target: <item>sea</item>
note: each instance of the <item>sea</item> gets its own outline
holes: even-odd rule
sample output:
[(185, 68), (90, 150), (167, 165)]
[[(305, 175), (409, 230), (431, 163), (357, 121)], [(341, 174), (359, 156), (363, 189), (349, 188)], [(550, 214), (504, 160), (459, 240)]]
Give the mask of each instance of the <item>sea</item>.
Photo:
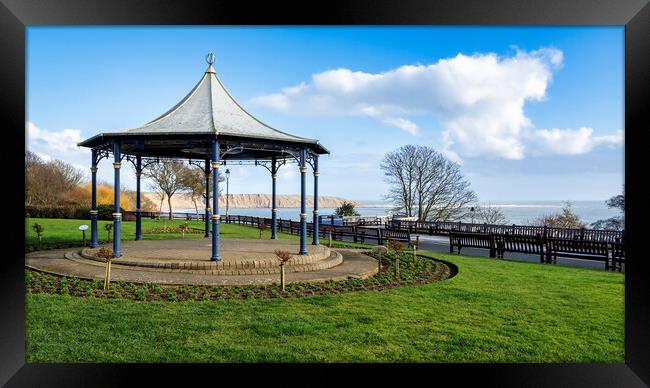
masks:
[[(523, 225), (540, 216), (560, 213), (566, 201), (538, 200), (540, 201), (491, 201), (490, 205), (501, 209), (505, 216), (508, 224), (514, 224)], [(597, 201), (570, 201), (573, 212), (585, 223), (589, 224), (598, 220), (613, 217), (620, 214), (618, 210), (606, 207), (605, 200)], [(388, 204), (377, 203), (355, 208), (361, 216), (368, 217), (389, 215), (395, 213)], [(227, 212), (232, 215), (240, 215), (260, 217), (271, 217), (271, 208), (232, 208)], [(299, 220), (300, 208), (278, 208), (277, 217), (283, 219)], [(334, 215), (334, 208), (320, 208), (319, 215)], [(194, 212), (194, 209), (174, 209), (175, 212)], [(309, 216), (307, 220), (311, 221), (312, 215), (312, 209), (307, 208)], [(225, 208), (221, 207), (221, 213), (225, 216)], [(471, 219), (466, 219), (465, 222), (471, 222)], [(480, 222), (476, 218), (474, 222)]]

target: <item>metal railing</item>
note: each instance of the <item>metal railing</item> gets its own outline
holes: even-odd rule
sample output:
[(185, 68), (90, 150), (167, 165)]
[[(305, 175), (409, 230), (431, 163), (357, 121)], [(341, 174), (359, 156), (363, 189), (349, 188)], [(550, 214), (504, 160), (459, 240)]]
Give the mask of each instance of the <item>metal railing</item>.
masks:
[(531, 236), (540, 235), (551, 238), (557, 238), (576, 239), (588, 241), (605, 241), (609, 242), (624, 241), (624, 231), (587, 229), (585, 228), (562, 228), (542, 226), (518, 225), (503, 225), (483, 224), (441, 221), (435, 222), (425, 222), (413, 221), (393, 220), (386, 225), (387, 228), (398, 230), (408, 230), (412, 233), (435, 235), (448, 235), (450, 231), (474, 233), (489, 233), (521, 235)]

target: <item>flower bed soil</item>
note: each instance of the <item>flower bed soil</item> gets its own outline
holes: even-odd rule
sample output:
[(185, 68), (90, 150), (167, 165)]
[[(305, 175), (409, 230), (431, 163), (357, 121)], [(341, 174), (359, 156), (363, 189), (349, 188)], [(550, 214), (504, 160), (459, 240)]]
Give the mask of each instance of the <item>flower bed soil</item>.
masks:
[[(111, 282), (110, 290), (103, 290), (103, 281), (98, 279), (92, 280), (52, 275), (27, 268), (25, 278), (27, 293), (42, 293), (68, 295), (79, 297), (109, 298), (119, 298), (143, 301), (178, 301), (193, 300), (202, 301), (226, 299), (262, 299), (300, 297), (320, 295), (333, 295), (346, 292), (361, 291), (379, 291), (409, 285), (426, 284), (447, 279), (456, 275), (457, 269), (453, 264), (420, 256), (415, 264), (410, 253), (400, 254), (386, 254), (381, 256), (381, 271), (377, 274), (364, 279), (350, 278), (346, 280), (318, 282), (298, 282), (286, 284), (285, 293), (280, 290), (279, 282), (268, 285), (216, 286), (193, 285), (171, 286), (147, 283), (143, 284), (124, 282)], [(399, 257), (399, 277), (395, 277), (395, 262)], [(368, 252), (367, 254), (376, 258), (376, 254)]]

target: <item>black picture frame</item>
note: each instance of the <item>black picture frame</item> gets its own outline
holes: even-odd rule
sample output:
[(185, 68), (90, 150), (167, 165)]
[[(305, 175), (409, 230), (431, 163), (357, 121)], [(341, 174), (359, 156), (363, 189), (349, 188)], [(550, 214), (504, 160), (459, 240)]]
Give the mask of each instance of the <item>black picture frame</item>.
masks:
[[(625, 364), (431, 364), (412, 368), (412, 372), (436, 382), (443, 376), (449, 376), (456, 385), (475, 378), (483, 385), (514, 386), (643, 386), (650, 384), (650, 339), (648, 269), (650, 261), (641, 254), (643, 201), (643, 148), (644, 112), (650, 112), (650, 8), (647, 0), (571, 0), (524, 1), (512, 0), (485, 1), (471, 0), (420, 1), (413, 0), (387, 1), (330, 1), (321, 3), (237, 2), (194, 0), (176, 1), (90, 0), (0, 0), (0, 103), (3, 139), (1, 172), (4, 182), (5, 220), (2, 224), (3, 248), (0, 313), (0, 384), (11, 386), (115, 386), (144, 377), (149, 382), (181, 377), (186, 385), (197, 379), (208, 377), (211, 384), (222, 383), (229, 374), (243, 375), (228, 365), (206, 365), (26, 364), (25, 359), (25, 305), (23, 231), (8, 221), (24, 219), (23, 208), (11, 204), (24, 203), (24, 175), (19, 162), (25, 159), (20, 145), (25, 145), (25, 47), (26, 27), (37, 25), (197, 25), (251, 25), (258, 24), (303, 25), (354, 24), (387, 25), (417, 24), (424, 25), (625, 25), (625, 191), (626, 199)], [(392, 365), (366, 365), (362, 373), (353, 372), (349, 380), (374, 378), (383, 379), (391, 375)], [(263, 379), (289, 379), (288, 365), (275, 368), (246, 364), (246, 368), (263, 368)], [(333, 366), (312, 366), (321, 382), (338, 381)], [(340, 369), (351, 370), (350, 365)]]

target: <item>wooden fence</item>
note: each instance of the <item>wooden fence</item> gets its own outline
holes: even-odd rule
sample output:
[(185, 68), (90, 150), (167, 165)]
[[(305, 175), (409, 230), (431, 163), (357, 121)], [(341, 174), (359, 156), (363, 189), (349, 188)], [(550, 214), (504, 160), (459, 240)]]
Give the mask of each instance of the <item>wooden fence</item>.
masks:
[[(322, 238), (329, 238), (330, 234), (333, 240), (346, 240), (356, 242), (374, 242), (380, 245), (385, 243), (388, 238), (407, 243), (411, 241), (411, 233), (408, 231), (395, 231), (377, 226), (373, 226), (361, 221), (358, 225), (345, 225), (341, 226), (324, 224), (319, 224), (319, 236)], [(222, 222), (251, 226), (255, 227), (261, 223), (271, 225), (271, 218), (235, 215), (222, 216)], [(298, 235), (300, 232), (300, 222), (278, 218), (277, 221), (277, 231)], [(306, 222), (307, 236), (313, 236), (313, 222)]]
[[(553, 238), (572, 239), (588, 241), (602, 241), (611, 242), (624, 241), (624, 231), (569, 228), (562, 228), (539, 226), (517, 225), (498, 225), (440, 221), (436, 222), (428, 222), (393, 220), (384, 224), (380, 218), (361, 218), (355, 219), (344, 219), (343, 227), (382, 227), (386, 229), (406, 231), (412, 234), (441, 235), (448, 235), (450, 231), (473, 233), (482, 233), (505, 234), (531, 236), (541, 235), (545, 238)], [(236, 215), (228, 215), (221, 218), (223, 222), (254, 226), (264, 222), (270, 225), (272, 219), (265, 217), (260, 217)], [(299, 222), (283, 219), (278, 219), (278, 230), (284, 232), (295, 234), (299, 229)], [(205, 213), (172, 212), (172, 219), (179, 220), (205, 220)], [(141, 212), (143, 218), (151, 218), (170, 219), (169, 212)], [(124, 213), (131, 218), (135, 218), (135, 212), (125, 211)], [(321, 224), (321, 228), (332, 225)]]

